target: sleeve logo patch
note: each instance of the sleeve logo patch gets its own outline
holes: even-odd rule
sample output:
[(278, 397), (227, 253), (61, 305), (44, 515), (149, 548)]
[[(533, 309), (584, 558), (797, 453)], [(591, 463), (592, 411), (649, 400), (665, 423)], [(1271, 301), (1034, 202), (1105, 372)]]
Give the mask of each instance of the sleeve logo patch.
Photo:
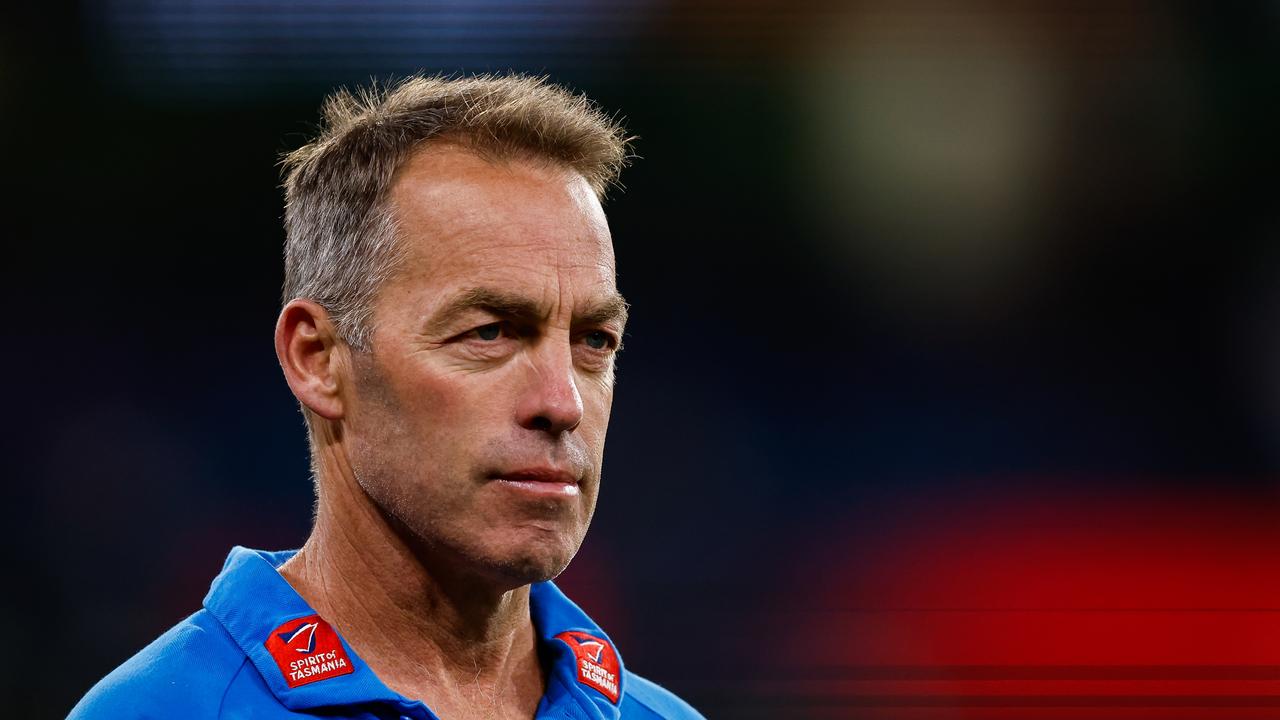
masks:
[(330, 678), (352, 673), (354, 668), (336, 632), (318, 614), (285, 622), (271, 632), (264, 644), (281, 671), (288, 686), (292, 688)]
[(577, 662), (577, 678), (579, 682), (600, 692), (616, 705), (619, 700), (619, 665), (616, 653), (607, 641), (582, 632), (567, 631), (554, 636), (569, 645), (574, 652)]

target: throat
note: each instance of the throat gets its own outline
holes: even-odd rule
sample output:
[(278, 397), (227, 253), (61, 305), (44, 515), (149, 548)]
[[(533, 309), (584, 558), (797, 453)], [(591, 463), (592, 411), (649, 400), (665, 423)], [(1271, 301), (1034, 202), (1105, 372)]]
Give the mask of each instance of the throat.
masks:
[(323, 537), (318, 527), (301, 551), (280, 568), (281, 574), (312, 608), (336, 629), (386, 686), (407, 698), (421, 701), (442, 718), (532, 718), (545, 690), (546, 673), (539, 659), (536, 631), (530, 614), (528, 585), (511, 590), (487, 592), (473, 584), (452, 582), (446, 573), (434, 573), (404, 547), (380, 548), (376, 555), (367, 551), (378, 544), (354, 543), (349, 534)]

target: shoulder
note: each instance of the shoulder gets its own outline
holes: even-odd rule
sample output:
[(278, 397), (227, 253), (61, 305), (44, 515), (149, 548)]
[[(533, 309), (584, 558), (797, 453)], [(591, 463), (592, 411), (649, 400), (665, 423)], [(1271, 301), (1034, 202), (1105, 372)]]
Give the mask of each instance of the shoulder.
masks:
[(97, 720), (101, 718), (160, 718), (181, 716), (195, 720), (216, 717), (224, 694), (248, 659), (216, 620), (206, 610), (201, 610), (176, 625), (98, 682), (80, 701), (71, 712), (68, 720)]
[(674, 694), (653, 682), (628, 671), (626, 678), (626, 688), (621, 704), (622, 717), (628, 720), (650, 720), (654, 718), (665, 720), (706, 720), (701, 714), (686, 702)]

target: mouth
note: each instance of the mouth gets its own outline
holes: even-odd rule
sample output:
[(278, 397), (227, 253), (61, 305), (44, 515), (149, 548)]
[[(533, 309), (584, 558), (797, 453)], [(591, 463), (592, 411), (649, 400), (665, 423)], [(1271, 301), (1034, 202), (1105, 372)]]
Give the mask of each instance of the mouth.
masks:
[(493, 476), (493, 480), (510, 489), (539, 497), (577, 497), (580, 493), (579, 481), (571, 473), (553, 468), (525, 468), (506, 472)]

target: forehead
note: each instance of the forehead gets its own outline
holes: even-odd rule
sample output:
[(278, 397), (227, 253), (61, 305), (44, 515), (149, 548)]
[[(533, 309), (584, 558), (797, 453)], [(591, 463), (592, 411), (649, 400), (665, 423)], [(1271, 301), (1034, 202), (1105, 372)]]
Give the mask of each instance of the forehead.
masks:
[(391, 193), (392, 208), (398, 222), (404, 254), (402, 277), (440, 289), (459, 284), (494, 283), (513, 285), (571, 281), (575, 286), (604, 284), (613, 287), (614, 257), (608, 227), (601, 206), (585, 179), (574, 170), (551, 163), (522, 158), (489, 161), (457, 145), (435, 145), (412, 156), (398, 172)]

